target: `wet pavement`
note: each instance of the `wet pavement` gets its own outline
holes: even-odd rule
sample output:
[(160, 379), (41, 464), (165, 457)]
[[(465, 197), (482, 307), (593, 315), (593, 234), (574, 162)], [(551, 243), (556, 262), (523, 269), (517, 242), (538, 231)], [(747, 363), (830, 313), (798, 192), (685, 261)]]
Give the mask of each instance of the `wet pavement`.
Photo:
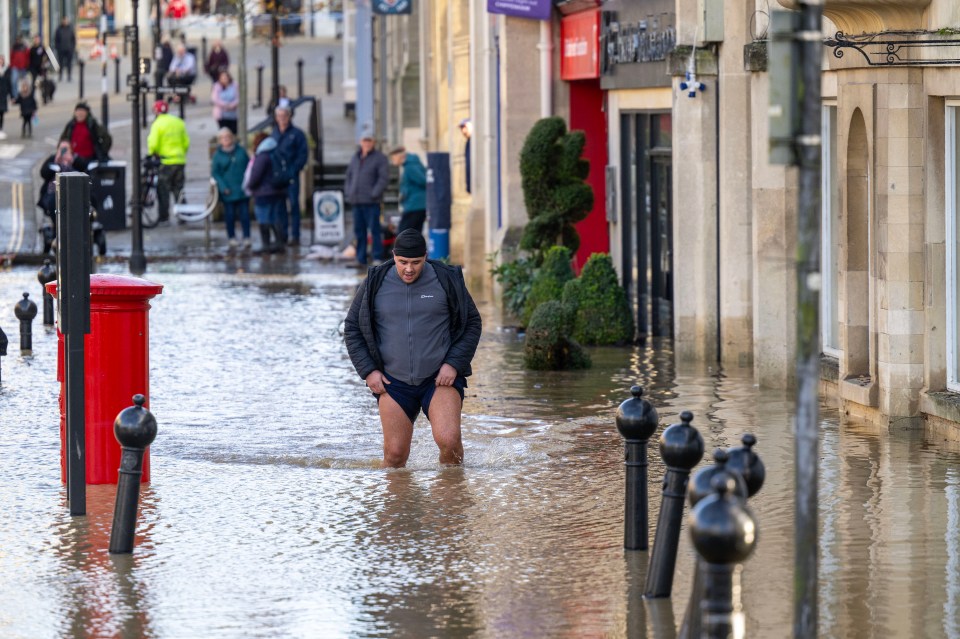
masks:
[[(668, 345), (591, 350), (595, 367), (586, 371), (547, 373), (522, 370), (522, 339), (503, 325), (489, 300), (478, 300), (486, 324), (464, 404), (465, 466), (440, 468), (426, 420), (417, 421), (409, 469), (379, 470), (380, 436), (375, 404), (351, 368), (338, 328), (360, 277), (350, 269), (306, 260), (252, 259), (158, 262), (148, 276), (165, 287), (150, 311), (150, 401), (160, 429), (151, 451), (152, 483), (144, 487), (135, 553), (128, 558), (107, 555), (114, 487), (89, 487), (87, 517), (69, 518), (60, 481), (55, 334), (34, 322), (34, 357), (19, 357), (12, 307), (24, 291), (39, 296), (35, 267), (0, 271), (0, 324), (11, 340), (10, 355), (0, 360), (0, 497), (9, 513), (0, 523), (0, 633), (5, 637), (651, 637), (674, 637), (689, 598), (694, 553), (684, 527), (671, 600), (645, 601), (641, 598), (648, 555), (623, 551), (623, 447), (612, 417), (631, 384), (644, 384), (665, 426), (690, 409), (710, 451), (753, 431), (768, 472), (765, 486), (750, 503), (759, 521), (759, 544), (741, 574), (744, 622), (749, 637), (784, 637), (792, 634), (793, 480), (792, 395), (757, 388), (749, 376), (675, 365)], [(820, 512), (820, 635), (826, 637), (960, 637), (960, 456), (916, 431), (889, 430), (843, 419), (826, 407), (821, 415)], [(654, 445), (651, 455), (650, 539), (656, 524), (662, 463)], [(102, 271), (123, 273), (121, 264), (105, 264)]]

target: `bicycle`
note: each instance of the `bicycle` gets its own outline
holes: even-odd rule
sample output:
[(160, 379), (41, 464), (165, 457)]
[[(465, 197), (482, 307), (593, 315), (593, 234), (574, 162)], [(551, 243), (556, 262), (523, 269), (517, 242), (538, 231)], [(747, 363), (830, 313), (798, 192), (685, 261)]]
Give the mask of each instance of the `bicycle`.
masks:
[(141, 163), (140, 194), (140, 210), (141, 226), (148, 229), (157, 227), (160, 220), (160, 213), (158, 203), (157, 188), (159, 180), (159, 170), (161, 163), (160, 157), (155, 155), (149, 155), (144, 157)]

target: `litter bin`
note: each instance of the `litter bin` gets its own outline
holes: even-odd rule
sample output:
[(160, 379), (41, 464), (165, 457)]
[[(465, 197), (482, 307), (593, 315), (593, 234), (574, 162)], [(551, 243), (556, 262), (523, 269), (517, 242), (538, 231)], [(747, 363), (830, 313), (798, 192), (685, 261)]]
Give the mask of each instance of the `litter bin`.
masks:
[(126, 211), (125, 178), (126, 162), (120, 161), (109, 161), (104, 163), (91, 162), (87, 168), (91, 179), (91, 200), (97, 212), (97, 219), (106, 231), (126, 229)]

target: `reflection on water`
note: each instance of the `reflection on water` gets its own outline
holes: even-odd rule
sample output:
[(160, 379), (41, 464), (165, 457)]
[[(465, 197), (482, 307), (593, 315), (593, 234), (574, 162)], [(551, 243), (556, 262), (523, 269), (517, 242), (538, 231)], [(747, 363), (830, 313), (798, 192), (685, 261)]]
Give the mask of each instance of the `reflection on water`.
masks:
[[(683, 533), (672, 600), (642, 601), (648, 556), (622, 550), (623, 448), (613, 422), (615, 408), (639, 382), (667, 425), (689, 408), (708, 448), (737, 445), (743, 432), (755, 432), (768, 473), (763, 490), (752, 501), (762, 538), (741, 576), (745, 624), (750, 637), (782, 637), (791, 635), (793, 496), (792, 395), (755, 388), (749, 375), (674, 363), (668, 344), (592, 351), (592, 370), (555, 373), (523, 371), (521, 337), (498, 326), (495, 308), (481, 301), (486, 326), (464, 406), (465, 466), (441, 469), (427, 422), (418, 422), (408, 469), (380, 471), (381, 442), (375, 403), (351, 368), (337, 328), (360, 277), (348, 268), (302, 264), (290, 275), (284, 262), (225, 260), (196, 271), (173, 264), (157, 264), (150, 276), (166, 287), (151, 311), (151, 406), (160, 428), (152, 453), (154, 483), (144, 489), (136, 550), (130, 558), (107, 555), (114, 488), (89, 487), (87, 517), (70, 519), (59, 480), (55, 334), (34, 323), (34, 358), (22, 359), (11, 345), (0, 385), (0, 495), (9, 515), (0, 521), (0, 634), (4, 637), (635, 637), (673, 639), (684, 614), (692, 580), (693, 548)], [(893, 432), (858, 423), (841, 423), (836, 410), (822, 410), (820, 489), (820, 628), (822, 637), (960, 637), (960, 456), (927, 443), (921, 433)], [(0, 305), (40, 291), (34, 270), (0, 272)], [(651, 455), (651, 539), (656, 520), (663, 467), (654, 446)], [(10, 313), (0, 323), (15, 346), (18, 331)]]

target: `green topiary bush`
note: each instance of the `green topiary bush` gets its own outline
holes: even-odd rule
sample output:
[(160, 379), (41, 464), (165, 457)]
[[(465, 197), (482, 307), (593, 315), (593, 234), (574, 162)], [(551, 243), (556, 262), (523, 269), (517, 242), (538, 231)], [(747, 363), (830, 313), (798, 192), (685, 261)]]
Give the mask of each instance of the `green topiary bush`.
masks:
[(526, 368), (534, 370), (553, 370), (582, 369), (591, 367), (590, 357), (582, 350), (579, 344), (569, 338), (569, 326), (572, 309), (557, 300), (551, 300), (539, 305), (534, 312), (526, 332), (524, 346), (524, 363)]
[(553, 246), (545, 254), (543, 264), (535, 271), (520, 319), (522, 325), (527, 326), (534, 312), (539, 305), (550, 300), (561, 300), (563, 293), (564, 285), (575, 277), (571, 264), (572, 254), (565, 246)]
[(620, 285), (609, 254), (593, 254), (586, 263), (579, 278), (566, 283), (562, 299), (572, 310), (571, 332), (574, 340), (586, 345), (609, 345), (630, 343), (634, 338), (634, 322), (624, 289)]
[(540, 119), (529, 132), (520, 154), (520, 172), (525, 205), (529, 219), (520, 242), (520, 248), (543, 254), (552, 245), (563, 244), (574, 254), (579, 247), (580, 239), (574, 225), (585, 218), (593, 207), (593, 192), (585, 181), (590, 169), (588, 160), (581, 158), (586, 139), (582, 131), (567, 132), (565, 121), (560, 116)]
[(521, 323), (528, 297), (530, 293), (536, 268), (532, 258), (519, 258), (513, 261), (506, 261), (499, 265), (495, 265), (495, 254), (487, 259), (494, 264), (490, 269), (491, 275), (502, 286), (502, 300), (504, 309)]

